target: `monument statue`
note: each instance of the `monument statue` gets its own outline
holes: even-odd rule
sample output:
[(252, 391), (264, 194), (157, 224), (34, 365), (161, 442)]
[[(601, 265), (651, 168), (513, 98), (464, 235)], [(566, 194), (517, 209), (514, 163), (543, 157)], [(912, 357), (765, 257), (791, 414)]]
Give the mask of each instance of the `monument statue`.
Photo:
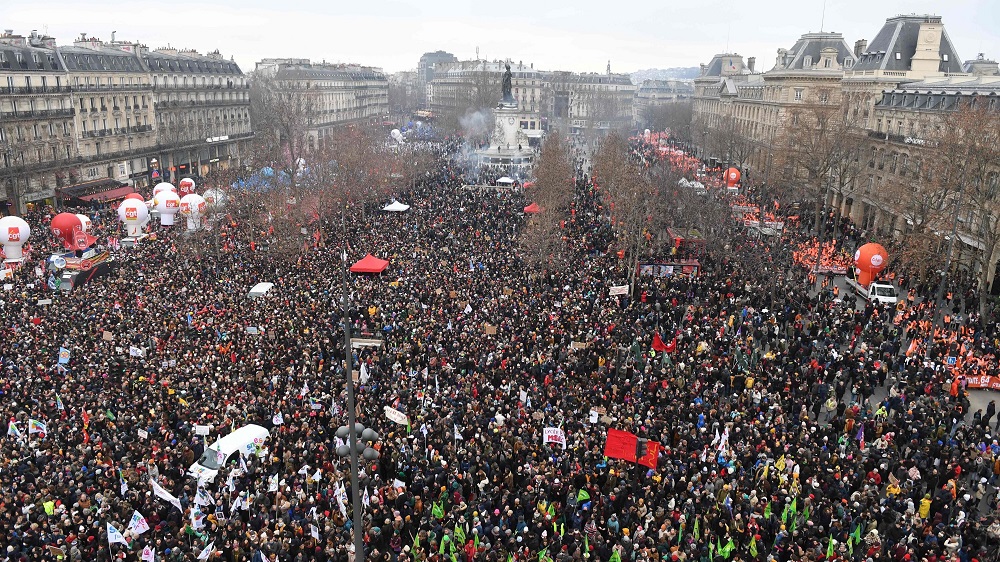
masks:
[(509, 63), (505, 63), (505, 72), (502, 79), (502, 102), (507, 103), (516, 103), (512, 95), (512, 77)]

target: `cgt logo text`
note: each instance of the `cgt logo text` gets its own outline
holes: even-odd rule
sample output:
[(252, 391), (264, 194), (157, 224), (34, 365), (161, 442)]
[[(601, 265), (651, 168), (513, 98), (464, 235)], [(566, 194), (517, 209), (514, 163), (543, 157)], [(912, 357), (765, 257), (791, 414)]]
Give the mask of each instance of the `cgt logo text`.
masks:
[(125, 214), (126, 220), (137, 220), (137, 209), (135, 208), (126, 208), (125, 210)]
[(20, 237), (20, 232), (19, 227), (8, 227), (8, 242), (16, 242), (20, 241), (21, 235)]

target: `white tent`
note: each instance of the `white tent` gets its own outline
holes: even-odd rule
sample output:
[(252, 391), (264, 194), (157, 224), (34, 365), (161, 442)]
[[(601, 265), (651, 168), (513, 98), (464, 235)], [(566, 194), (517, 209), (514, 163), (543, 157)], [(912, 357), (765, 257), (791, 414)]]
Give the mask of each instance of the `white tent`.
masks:
[(381, 210), (391, 212), (404, 212), (408, 210), (411, 206), (396, 201), (394, 201), (386, 206)]
[(248, 294), (248, 297), (253, 298), (261, 297), (267, 293), (274, 285), (273, 283), (261, 282), (252, 287)]
[(515, 180), (512, 179), (508, 177), (505, 176), (500, 178), (497, 181), (498, 184), (507, 185), (511, 185), (515, 183)]

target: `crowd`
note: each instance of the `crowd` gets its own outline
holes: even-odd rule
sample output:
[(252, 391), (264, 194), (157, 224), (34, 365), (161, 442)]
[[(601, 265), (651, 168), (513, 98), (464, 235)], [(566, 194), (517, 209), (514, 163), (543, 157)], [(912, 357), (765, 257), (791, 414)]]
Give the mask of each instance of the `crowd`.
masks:
[[(972, 423), (968, 398), (939, 362), (904, 353), (911, 338), (888, 309), (847, 307), (827, 289), (816, 293), (793, 256), (804, 235), (787, 228), (784, 237), (752, 238), (736, 230), (725, 254), (701, 256), (699, 274), (638, 278), (629, 295), (608, 294), (627, 279), (600, 195), (581, 169), (566, 237), (576, 259), (573, 270), (531, 269), (518, 256), (525, 198), (519, 191), (469, 190), (455, 144), (439, 145), (435, 171), (397, 197), (412, 207), (405, 213), (357, 212), (342, 224), (335, 212), (322, 218), (323, 242), (291, 256), (262, 250), (262, 233), (227, 216), (229, 243), (196, 253), (178, 230), (160, 228), (134, 248), (111, 249), (116, 272), (68, 292), (52, 290), (28, 263), (1, 296), (0, 407), (10, 426), (0, 445), (0, 556), (4, 561), (126, 559), (352, 561), (350, 483), (334, 430), (346, 423), (340, 254), (345, 245), (350, 262), (370, 253), (391, 262), (382, 275), (351, 275), (348, 303), (352, 332), (384, 340), (382, 347), (354, 349), (351, 363), (361, 371), (357, 419), (379, 431), (379, 460), (362, 465), (365, 556), (377, 561), (492, 562), (787, 560), (995, 561), (1000, 450), (989, 414)], [(272, 432), (256, 455), (231, 457), (212, 482), (199, 482), (184, 473), (212, 441), (250, 422)], [(608, 428), (632, 432), (661, 445), (655, 469), (603, 456)], [(51, 209), (30, 214), (34, 260), (56, 248), (45, 226)], [(968, 316), (973, 346), (994, 346), (998, 330)], [(112, 210), (90, 212), (102, 244), (118, 230)], [(564, 431), (566, 447), (541, 442), (545, 427)], [(266, 296), (249, 300), (248, 289), (262, 280), (276, 284)], [(385, 405), (408, 415), (407, 427), (386, 419)], [(658, 334), (669, 350), (650, 350)], [(209, 436), (196, 435), (197, 426), (212, 426)]]

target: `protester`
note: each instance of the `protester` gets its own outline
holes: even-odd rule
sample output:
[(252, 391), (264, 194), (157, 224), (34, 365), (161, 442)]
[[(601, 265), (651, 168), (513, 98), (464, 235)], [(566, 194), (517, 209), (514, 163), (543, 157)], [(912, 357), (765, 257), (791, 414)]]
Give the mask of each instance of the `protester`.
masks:
[[(497, 170), (468, 170), (454, 143), (440, 143), (435, 171), (397, 197), (412, 207), (405, 214), (349, 209), (349, 221), (327, 209), (301, 251), (277, 255), (263, 246), (285, 247), (260, 225), (283, 220), (279, 211), (257, 221), (215, 215), (216, 245), (196, 247), (181, 231), (157, 226), (134, 248), (111, 249), (115, 272), (67, 292), (50, 288), (48, 271), (37, 277), (33, 267), (57, 248), (46, 227), (53, 210), (32, 212), (32, 257), (2, 294), (2, 408), (10, 431), (0, 444), (0, 536), (7, 537), (3, 560), (103, 560), (151, 555), (158, 560), (354, 560), (348, 462), (336, 455), (336, 428), (347, 423), (340, 279), (345, 239), (349, 264), (369, 253), (391, 262), (380, 275), (350, 275), (350, 325), (355, 337), (384, 340), (382, 347), (354, 349), (351, 363), (359, 372), (358, 421), (380, 432), (378, 461), (362, 463), (365, 557), (380, 561), (759, 560), (985, 560), (988, 527), (995, 534), (1000, 448), (988, 424), (963, 424), (970, 401), (939, 364), (904, 350), (929, 330), (906, 325), (926, 320), (931, 305), (901, 312), (872, 305), (849, 308), (827, 289), (817, 294), (796, 254), (811, 234), (791, 228), (768, 240), (735, 233), (724, 254), (705, 253), (697, 275), (642, 276), (627, 295), (608, 294), (623, 270), (601, 196), (582, 169), (565, 233), (577, 264), (571, 271), (531, 268), (519, 257), (525, 195), (519, 190), (461, 189), (465, 184), (488, 184)], [(232, 456), (212, 482), (199, 482), (185, 473), (215, 439), (251, 422), (268, 428), (271, 436), (250, 457)], [(654, 468), (603, 456), (608, 428), (631, 432), (661, 445)], [(952, 324), (992, 371), (996, 331), (968, 314)], [(113, 209), (89, 209), (102, 246), (120, 234)], [(246, 291), (263, 280), (276, 284), (267, 295), (251, 300)], [(562, 431), (566, 446), (542, 443), (546, 427)], [(409, 426), (387, 420), (386, 405), (408, 416)], [(579, 167), (586, 166), (586, 151), (576, 148)], [(847, 248), (853, 228), (835, 246)], [(939, 334), (938, 353), (950, 344)]]

